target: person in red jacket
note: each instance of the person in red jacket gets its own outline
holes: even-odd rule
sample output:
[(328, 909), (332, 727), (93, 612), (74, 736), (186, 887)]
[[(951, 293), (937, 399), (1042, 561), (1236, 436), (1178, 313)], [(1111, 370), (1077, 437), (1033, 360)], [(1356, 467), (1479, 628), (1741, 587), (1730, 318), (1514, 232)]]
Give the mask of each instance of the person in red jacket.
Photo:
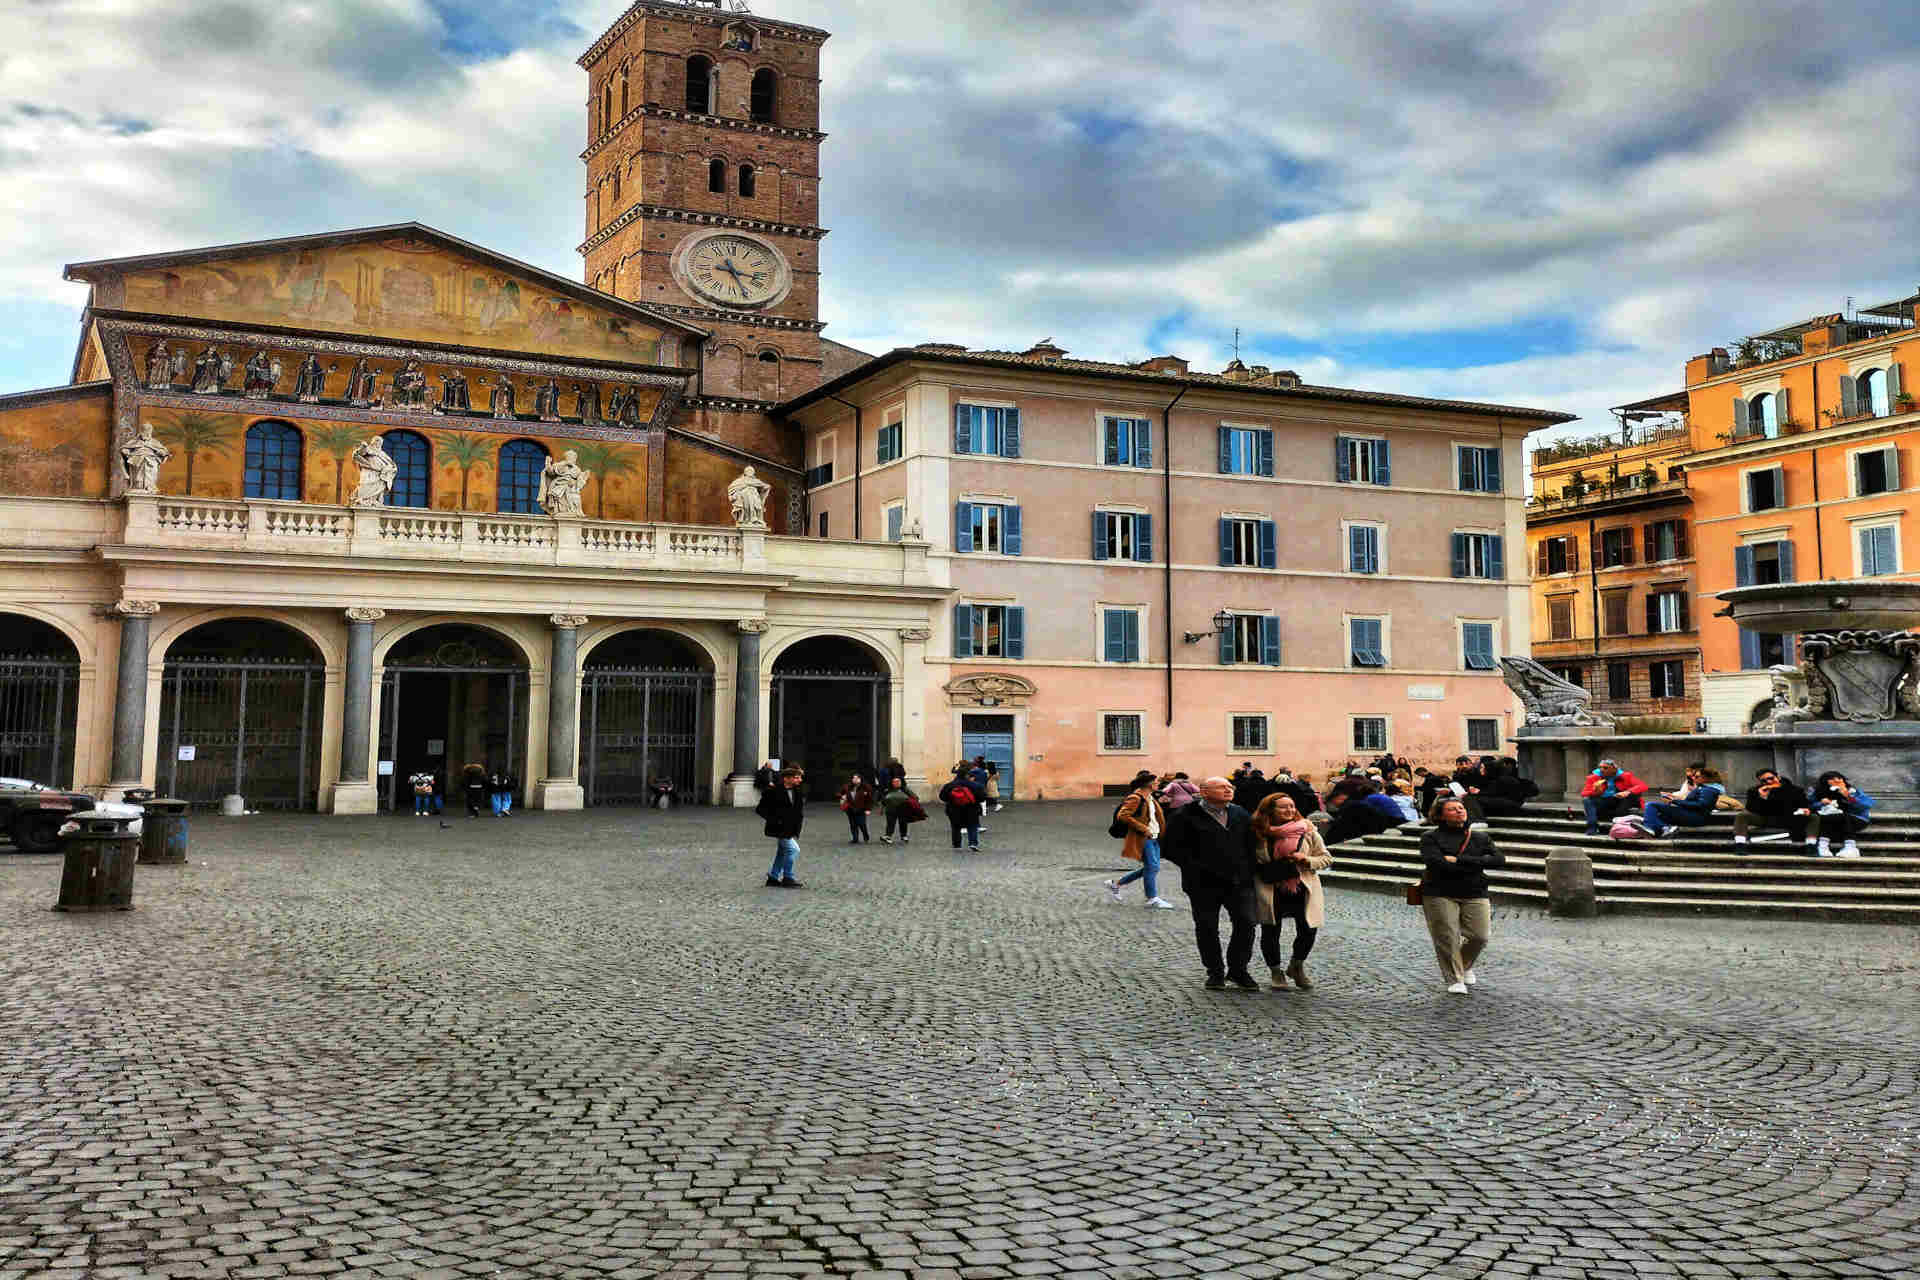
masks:
[(1602, 823), (1609, 823), (1617, 814), (1637, 812), (1640, 802), (1638, 798), (1648, 790), (1647, 784), (1628, 771), (1622, 770), (1612, 758), (1602, 759), (1583, 785), (1582, 794), (1588, 835), (1597, 835)]

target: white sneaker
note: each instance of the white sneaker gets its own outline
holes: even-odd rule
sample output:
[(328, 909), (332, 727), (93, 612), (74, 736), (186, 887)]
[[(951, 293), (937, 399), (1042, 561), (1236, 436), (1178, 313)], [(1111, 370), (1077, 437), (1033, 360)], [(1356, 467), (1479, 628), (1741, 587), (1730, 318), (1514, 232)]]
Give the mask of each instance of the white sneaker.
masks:
[(1842, 858), (1859, 858), (1861, 854), (1855, 841), (1847, 840), (1835, 856)]
[(1116, 881), (1108, 880), (1102, 885), (1113, 903), (1119, 903), (1123, 901), (1123, 895), (1120, 887)]
[(1474, 970), (1468, 969), (1465, 973), (1464, 977), (1465, 983), (1469, 987), (1477, 985), (1477, 977)]
[(1819, 839), (1816, 852), (1818, 857), (1829, 858), (1834, 856), (1833, 852), (1827, 839)]
[(1737, 846), (1742, 846), (1749, 843), (1748, 837), (1741, 835), (1735, 835), (1732, 842)]
[(1457, 982), (1449, 985), (1446, 990), (1449, 994), (1464, 995), (1469, 994), (1469, 986), (1464, 982)]
[(1158, 897), (1148, 900), (1145, 906), (1150, 909), (1162, 909), (1171, 910), (1176, 909), (1174, 904)]

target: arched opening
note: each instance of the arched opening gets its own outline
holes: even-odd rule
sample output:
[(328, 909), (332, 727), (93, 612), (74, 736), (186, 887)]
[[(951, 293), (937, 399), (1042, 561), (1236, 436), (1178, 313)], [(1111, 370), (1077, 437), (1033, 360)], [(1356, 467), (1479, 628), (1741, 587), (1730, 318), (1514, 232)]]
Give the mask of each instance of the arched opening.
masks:
[(507, 442), (500, 450), (497, 467), (497, 497), (496, 508), (499, 512), (517, 514), (539, 514), (541, 510), (538, 504), (539, 479), (549, 456), (546, 448), (531, 440), (518, 439)]
[(611, 175), (611, 196), (615, 206), (615, 212), (618, 212), (618, 206), (622, 193), (622, 182), (620, 169), (616, 166)]
[(163, 666), (156, 783), (163, 793), (202, 806), (217, 806), (226, 795), (241, 795), (249, 809), (304, 810), (317, 805), (324, 662), (305, 635), (286, 624), (259, 618), (229, 618), (206, 623), (183, 634), (168, 649)]
[(36, 619), (14, 614), (0, 614), (0, 776), (20, 778), (58, 788), (72, 787), (74, 746), (76, 740), (79, 656), (74, 644), (57, 628)]
[(403, 636), (386, 655), (381, 682), (379, 761), (392, 763), (392, 770), (382, 778), (382, 803), (389, 809), (411, 808), (407, 779), (419, 772), (433, 775), (436, 795), (457, 806), (461, 803), (462, 773), (468, 764), (478, 764), (483, 773), (504, 772), (512, 776), (516, 797), (524, 796), (525, 741), (528, 716), (527, 662), (518, 648), (490, 629), (462, 624), (435, 624)]
[(425, 508), (431, 506), (432, 448), (424, 436), (410, 430), (393, 430), (383, 436), (384, 449), (397, 466), (394, 483), (387, 496), (387, 506)]
[(1748, 431), (1750, 435), (1774, 438), (1778, 437), (1777, 402), (1773, 393), (1762, 393), (1751, 398), (1748, 404)]
[(755, 170), (752, 164), (741, 164), (738, 170), (738, 192), (744, 198), (752, 198), (755, 194)]
[(303, 435), (297, 428), (286, 422), (268, 420), (255, 423), (246, 430), (245, 442), (244, 496), (248, 498), (298, 501), (302, 498), (304, 462)]
[(622, 65), (620, 76), (620, 118), (624, 119), (630, 110), (630, 97), (629, 66)]
[(719, 157), (714, 157), (709, 161), (708, 170), (708, 189), (710, 193), (724, 194), (726, 190), (726, 161)]
[(752, 394), (761, 399), (771, 400), (779, 398), (780, 388), (781, 357), (776, 351), (764, 350), (757, 354), (752, 373)]
[(671, 784), (674, 803), (705, 803), (711, 794), (714, 672), (705, 652), (686, 638), (665, 630), (642, 628), (616, 634), (594, 647), (585, 659), (580, 704), (581, 778), (588, 805), (627, 805), (651, 803), (662, 784)]
[(845, 636), (822, 636), (799, 641), (782, 652), (773, 663), (771, 681), (771, 757), (803, 765), (810, 797), (831, 798), (851, 772), (874, 772), (890, 755), (890, 678), (885, 662), (868, 646)]
[(762, 68), (753, 74), (750, 90), (750, 117), (755, 122), (773, 123), (775, 114), (777, 76), (771, 68)]
[(713, 114), (713, 98), (717, 80), (711, 60), (703, 55), (694, 55), (687, 60), (686, 87), (686, 110), (697, 114)]
[(1880, 369), (1870, 369), (1859, 375), (1856, 381), (1857, 389), (1857, 403), (1860, 411), (1877, 417), (1888, 415), (1891, 410), (1888, 393), (1886, 372)]
[(612, 87), (610, 83), (603, 86), (602, 97), (601, 130), (603, 134), (611, 129), (614, 119), (613, 110)]

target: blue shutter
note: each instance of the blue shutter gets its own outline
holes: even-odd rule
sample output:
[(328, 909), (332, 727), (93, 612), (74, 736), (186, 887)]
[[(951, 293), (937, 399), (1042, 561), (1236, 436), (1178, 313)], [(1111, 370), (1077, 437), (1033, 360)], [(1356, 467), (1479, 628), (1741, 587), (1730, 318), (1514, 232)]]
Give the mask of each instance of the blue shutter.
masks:
[(954, 549), (956, 553), (973, 551), (972, 529), (973, 504), (961, 501), (955, 505), (955, 522)]
[(1258, 448), (1257, 473), (1264, 477), (1272, 477), (1274, 473), (1274, 446), (1273, 433), (1269, 430), (1255, 432)]
[(1747, 670), (1760, 669), (1763, 665), (1761, 650), (1761, 638), (1759, 633), (1745, 628), (1739, 628), (1741, 668)]
[(953, 615), (953, 657), (958, 658), (972, 657), (973, 610), (971, 605), (959, 604), (954, 606)]
[(1231, 446), (1231, 430), (1225, 426), (1217, 428), (1218, 471), (1223, 474), (1231, 473), (1232, 469)]
[(1135, 516), (1135, 561), (1151, 562), (1153, 558), (1152, 533), (1152, 518), (1150, 514), (1143, 514)]
[(1390, 447), (1388, 440), (1372, 441), (1374, 469), (1373, 483), (1384, 486), (1391, 484)]
[(1743, 545), (1735, 548), (1735, 587), (1744, 587), (1754, 585), (1755, 573), (1755, 559), (1752, 547)]
[(1487, 492), (1498, 493), (1503, 492), (1501, 453), (1496, 447), (1482, 451), (1485, 462), (1485, 487)]
[(1494, 535), (1486, 538), (1486, 554), (1488, 578), (1495, 581), (1504, 580), (1504, 536)]
[(1016, 556), (1021, 555), (1021, 509), (1017, 504), (1003, 507), (1002, 551), (1005, 555)]
[(1794, 566), (1794, 556), (1793, 543), (1783, 539), (1778, 545), (1779, 568), (1782, 583), (1790, 583), (1796, 581)]
[(1337, 435), (1334, 442), (1335, 452), (1335, 471), (1336, 481), (1342, 483), (1352, 482), (1351, 461), (1349, 454), (1347, 438)]
[(1001, 457), (1016, 458), (1020, 457), (1020, 424), (1019, 409), (1005, 409), (1001, 437)]
[(954, 425), (954, 453), (963, 454), (972, 452), (971, 407), (966, 405), (956, 405)]
[(1092, 516), (1092, 555), (1095, 560), (1107, 560), (1110, 556), (1107, 522), (1105, 513), (1096, 509)]
[(1259, 525), (1259, 562), (1261, 568), (1270, 569), (1277, 567), (1277, 539), (1275, 522), (1269, 520), (1262, 520)]
[(1104, 440), (1103, 460), (1105, 465), (1119, 465), (1121, 461), (1119, 445), (1120, 429), (1123, 421), (1112, 418), (1102, 418), (1102, 425)]
[(1124, 619), (1127, 615), (1122, 610), (1103, 610), (1104, 633), (1103, 642), (1103, 660), (1109, 662), (1118, 662), (1125, 661), (1124, 652), (1125, 642)]
[(1736, 398), (1733, 403), (1733, 411), (1732, 438), (1737, 440), (1749, 433), (1750, 429), (1750, 414), (1748, 402), (1741, 398)]
[(1006, 658), (1024, 658), (1024, 607), (1006, 607), (1004, 614), (1003, 648)]
[(1220, 554), (1219, 563), (1223, 566), (1230, 566), (1234, 564), (1235, 543), (1234, 538), (1233, 521), (1222, 517), (1218, 522), (1220, 545)]
[(1354, 525), (1349, 527), (1349, 573), (1369, 573), (1366, 540), (1365, 535), (1371, 531), (1367, 526)]
[(1122, 613), (1123, 623), (1123, 660), (1129, 662), (1139, 662), (1141, 658), (1140, 615), (1132, 610), (1127, 610)]
[(1135, 421), (1134, 460), (1134, 466), (1145, 468), (1152, 466), (1152, 453), (1151, 424), (1149, 420), (1141, 419)]
[(1452, 577), (1457, 578), (1469, 577), (1470, 561), (1468, 546), (1468, 535), (1455, 532), (1452, 536)]
[(1458, 477), (1457, 482), (1459, 490), (1468, 491), (1478, 490), (1479, 486), (1475, 472), (1475, 448), (1462, 446), (1458, 448)]
[(1219, 662), (1224, 665), (1231, 665), (1234, 660), (1234, 641), (1235, 623), (1230, 625), (1217, 634)]
[(1267, 615), (1262, 618), (1262, 661), (1265, 666), (1275, 667), (1281, 665), (1280, 617), (1276, 615)]

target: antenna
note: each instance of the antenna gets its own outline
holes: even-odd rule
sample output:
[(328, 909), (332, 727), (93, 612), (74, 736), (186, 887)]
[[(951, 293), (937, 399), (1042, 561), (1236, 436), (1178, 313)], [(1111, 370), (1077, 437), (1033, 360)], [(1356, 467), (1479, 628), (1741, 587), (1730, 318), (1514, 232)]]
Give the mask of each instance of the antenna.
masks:
[(1233, 347), (1235, 360), (1239, 360), (1241, 353), (1241, 330), (1237, 325), (1234, 330)]

